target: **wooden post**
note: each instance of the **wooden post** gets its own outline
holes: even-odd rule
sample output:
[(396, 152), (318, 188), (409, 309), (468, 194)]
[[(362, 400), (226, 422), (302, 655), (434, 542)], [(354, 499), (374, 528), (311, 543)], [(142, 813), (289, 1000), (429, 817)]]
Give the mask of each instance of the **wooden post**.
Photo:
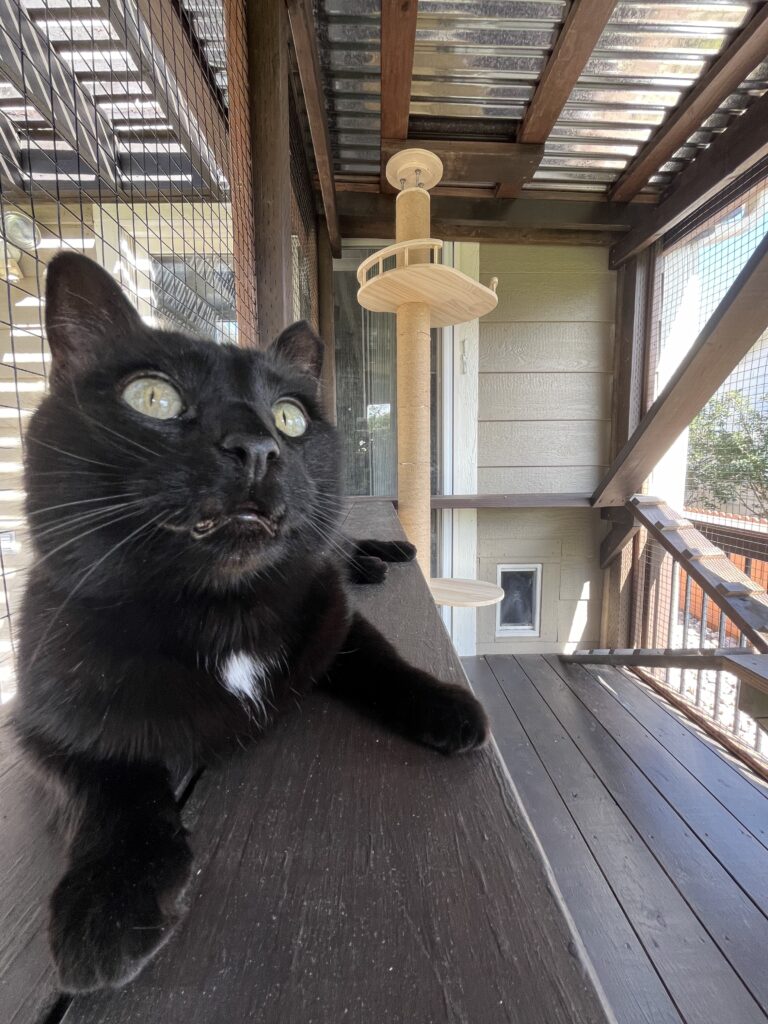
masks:
[(322, 378), (322, 388), (325, 411), (331, 422), (336, 423), (335, 333), (334, 310), (333, 260), (329, 235), (325, 221), (318, 216), (317, 223), (318, 286), (319, 310), (319, 332), (324, 344), (324, 354)]
[(266, 348), (292, 319), (291, 242), (291, 194), (289, 124), (288, 22), (285, 0), (260, 0), (259, 4), (247, 4), (253, 178), (256, 280), (256, 287), (259, 298), (259, 345)]
[(232, 213), (232, 238), (238, 341), (241, 346), (256, 346), (258, 337), (254, 226), (254, 197), (252, 187), (252, 160), (250, 140), (251, 127), (250, 122), (249, 67), (246, 22), (246, 7), (243, 0), (224, 0), (229, 106), (229, 125), (228, 138), (230, 189)]

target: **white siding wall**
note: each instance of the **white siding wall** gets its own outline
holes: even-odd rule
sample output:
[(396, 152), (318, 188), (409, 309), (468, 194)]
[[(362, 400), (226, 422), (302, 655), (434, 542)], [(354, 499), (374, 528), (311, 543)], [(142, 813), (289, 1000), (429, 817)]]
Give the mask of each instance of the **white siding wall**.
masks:
[[(591, 492), (600, 480), (609, 458), (615, 291), (615, 274), (607, 269), (608, 250), (604, 247), (481, 245), (480, 279), (498, 276), (498, 308), (480, 323), (478, 487), (479, 493), (536, 493)], [(495, 582), (498, 563), (543, 563), (541, 635), (538, 639), (495, 638), (496, 608), (480, 609), (477, 622), (477, 653), (512, 651), (560, 651), (599, 644), (602, 581), (599, 566), (599, 543), (605, 531), (598, 512), (587, 509), (535, 509), (527, 510), (483, 510), (478, 513), (478, 577)]]

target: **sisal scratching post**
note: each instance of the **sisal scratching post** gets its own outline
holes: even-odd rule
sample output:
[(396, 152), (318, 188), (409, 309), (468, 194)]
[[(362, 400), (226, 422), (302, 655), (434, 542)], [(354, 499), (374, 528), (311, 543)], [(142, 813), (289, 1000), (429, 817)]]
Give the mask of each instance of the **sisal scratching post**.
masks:
[(431, 546), (430, 466), (431, 460), (430, 439), (430, 310), (426, 303), (410, 302), (398, 307), (397, 326), (397, 469), (398, 514), (408, 539), (417, 546), (419, 563), (426, 578), (430, 578)]
[[(492, 310), (497, 301), (495, 292), (455, 269), (438, 262), (443, 242), (430, 238), (430, 190), (442, 178), (442, 162), (427, 150), (409, 149), (394, 155), (386, 165), (387, 180), (400, 191), (396, 201), (396, 243), (366, 259), (358, 269), (358, 300), (363, 307), (374, 312), (395, 312), (397, 317), (397, 375), (398, 513), (408, 539), (417, 546), (419, 564), (427, 580), (431, 576), (430, 329), (465, 322)], [(500, 600), (503, 591), (492, 584), (476, 583), (475, 587), (490, 588), (493, 594), (485, 593), (483, 603)], [(449, 605), (452, 580), (443, 580), (440, 601)]]
[[(431, 576), (430, 431), (430, 308), (425, 302), (407, 302), (397, 308), (397, 471), (398, 513), (406, 535), (417, 548), (417, 559), (426, 578)], [(430, 233), (430, 197), (425, 188), (413, 187), (399, 193), (396, 202), (396, 241), (402, 243), (428, 238)], [(414, 250), (408, 254), (408, 264), (429, 263), (430, 252)], [(404, 253), (399, 256), (399, 265), (403, 267), (406, 257)]]

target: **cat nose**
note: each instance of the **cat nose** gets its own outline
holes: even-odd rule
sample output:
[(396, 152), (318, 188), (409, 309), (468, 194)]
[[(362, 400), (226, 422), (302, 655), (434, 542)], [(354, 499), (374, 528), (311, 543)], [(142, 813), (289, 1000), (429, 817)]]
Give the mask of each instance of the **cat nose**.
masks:
[(270, 437), (256, 437), (237, 433), (227, 435), (220, 443), (220, 448), (238, 459), (244, 469), (249, 481), (257, 481), (263, 479), (267, 472), (270, 463), (279, 457), (279, 447), (276, 441)]

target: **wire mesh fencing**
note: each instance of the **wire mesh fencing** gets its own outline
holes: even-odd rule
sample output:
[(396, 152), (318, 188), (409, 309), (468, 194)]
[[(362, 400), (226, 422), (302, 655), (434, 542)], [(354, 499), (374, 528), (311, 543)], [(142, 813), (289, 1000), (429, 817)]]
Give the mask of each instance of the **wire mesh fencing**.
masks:
[[(3, 588), (0, 597), (0, 693), (5, 701), (15, 691), (12, 624), (22, 588), (28, 545), (24, 530), (22, 464), (25, 426), (46, 388), (50, 357), (44, 334), (44, 278), (52, 255), (68, 248), (87, 254), (114, 275), (147, 323), (174, 327), (221, 342), (238, 340), (235, 268), (243, 278), (249, 261), (236, 258), (230, 188), (227, 72), (224, 51), (224, 15), (220, 0), (153, 3), (148, 0), (0, 0), (0, 568)], [(242, 90), (242, 44), (235, 52)]]
[[(677, 492), (660, 495), (682, 509), (699, 526), (707, 526), (742, 535), (742, 546), (754, 537), (754, 554), (758, 554), (768, 527), (768, 332), (764, 333), (729, 375), (661, 463), (650, 484), (655, 494), (664, 486)], [(647, 387), (648, 405), (658, 396), (743, 268), (768, 233), (768, 162), (764, 161), (718, 196), (717, 204), (702, 211), (667, 237), (658, 265), (654, 290)]]

